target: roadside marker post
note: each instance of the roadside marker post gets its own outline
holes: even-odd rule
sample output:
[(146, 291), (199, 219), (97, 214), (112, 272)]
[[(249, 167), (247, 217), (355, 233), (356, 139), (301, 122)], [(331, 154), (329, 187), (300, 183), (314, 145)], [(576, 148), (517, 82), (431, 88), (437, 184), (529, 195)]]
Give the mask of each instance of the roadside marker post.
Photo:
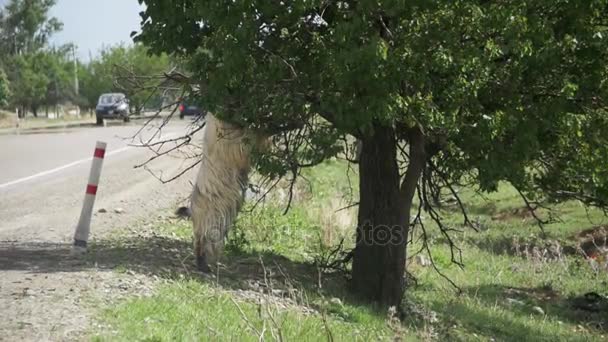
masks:
[(107, 144), (103, 142), (98, 141), (95, 148), (94, 155), (88, 181), (82, 210), (76, 229), (74, 237), (74, 243), (72, 251), (73, 254), (82, 254), (86, 252), (90, 229), (91, 218), (101, 172)]

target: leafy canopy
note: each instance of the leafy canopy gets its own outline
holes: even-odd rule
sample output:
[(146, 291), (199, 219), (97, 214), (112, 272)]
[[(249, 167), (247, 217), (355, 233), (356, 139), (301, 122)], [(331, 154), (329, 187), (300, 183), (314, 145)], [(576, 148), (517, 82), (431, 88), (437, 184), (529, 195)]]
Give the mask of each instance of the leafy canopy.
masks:
[(11, 87), (12, 95), (11, 102), (16, 105), (34, 109), (44, 106), (53, 106), (66, 100), (77, 101), (73, 85), (74, 66), (71, 57), (71, 46), (65, 46), (61, 48), (44, 50), (33, 53), (9, 57), (4, 62), (8, 71), (8, 76), (11, 81)]
[(13, 102), (21, 106), (37, 108), (44, 102), (51, 80), (47, 77), (46, 72), (50, 62), (45, 53), (40, 52), (38, 53), (15, 57), (11, 61), (12, 70), (11, 74), (13, 94)]
[(336, 145), (342, 134), (366, 137), (378, 125), (395, 127), (397, 139), (405, 139), (408, 128), (416, 125), (422, 128), (434, 154), (432, 160), (449, 180), (456, 181), (467, 175), (474, 177), (483, 190), (494, 191), (499, 181), (507, 180), (533, 198), (543, 194), (555, 200), (575, 196), (590, 204), (605, 205), (608, 198), (607, 144), (608, 120), (606, 112), (608, 45), (608, 0), (575, 1), (567, 0), (501, 1), (482, 0), (340, 1), (303, 0), (283, 1), (249, 0), (245, 1), (139, 0), (147, 5), (142, 15), (142, 32), (135, 37), (158, 51), (180, 54), (188, 59), (193, 78), (209, 108), (223, 118), (247, 126), (279, 131), (290, 129), (299, 123), (306, 123), (305, 142), (296, 153), (262, 165), (262, 169), (283, 174), (295, 164), (315, 163), (338, 152)]
[(105, 48), (101, 51), (100, 56), (94, 59), (87, 65), (82, 67), (80, 71), (81, 76), (82, 93), (87, 99), (90, 105), (95, 106), (100, 95), (109, 92), (124, 92), (127, 96), (134, 111), (142, 110), (144, 105), (159, 107), (162, 100), (159, 90), (154, 87), (151, 81), (157, 81), (169, 67), (170, 61), (167, 55), (152, 55), (144, 45), (137, 44), (133, 46), (119, 45)]
[(0, 9), (0, 66), (7, 72), (8, 82), (2, 82), (6, 85), (10, 80), (11, 103), (23, 107), (31, 107), (35, 112), (38, 107), (45, 104), (56, 104), (58, 100), (71, 97), (65, 85), (69, 81), (65, 68), (65, 60), (68, 46), (57, 49), (47, 49), (49, 37), (62, 28), (62, 23), (55, 18), (49, 16), (49, 10), (55, 4), (57, 0), (9, 0), (5, 7)]
[(47, 45), (49, 37), (54, 33), (61, 30), (63, 25), (57, 18), (49, 17), (49, 11), (55, 4), (57, 0), (10, 0), (4, 9), (0, 9), (0, 54), (13, 55), (23, 54), (35, 52)]

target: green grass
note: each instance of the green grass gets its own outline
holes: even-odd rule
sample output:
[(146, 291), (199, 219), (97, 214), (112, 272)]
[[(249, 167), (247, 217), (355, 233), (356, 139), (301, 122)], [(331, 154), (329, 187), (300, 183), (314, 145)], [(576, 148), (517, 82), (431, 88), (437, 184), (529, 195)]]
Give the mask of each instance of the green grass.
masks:
[[(571, 202), (554, 207), (561, 221), (545, 225), (546, 241), (540, 238), (540, 229), (534, 220), (529, 217), (512, 213), (523, 207), (523, 202), (512, 188), (503, 185), (499, 192), (484, 199), (472, 196), (471, 192), (464, 190), (462, 194), (466, 200), (471, 218), (481, 223), (482, 232), (466, 230), (461, 234), (454, 234), (455, 241), (461, 247), (465, 268), (461, 269), (452, 263), (450, 251), (441, 235), (432, 228), (433, 258), (443, 273), (457, 284), (464, 292), (458, 296), (452, 287), (431, 268), (411, 267), (411, 271), (417, 276), (419, 285), (407, 293), (411, 299), (437, 312), (442, 323), (437, 326), (444, 338), (463, 341), (496, 339), (502, 341), (604, 341), (608, 335), (608, 316), (605, 312), (596, 314), (574, 310), (571, 306), (571, 298), (593, 291), (606, 294), (608, 282), (608, 272), (595, 273), (582, 257), (572, 253), (576, 242), (573, 235), (583, 230), (605, 222), (603, 214), (596, 210), (585, 211), (579, 204)], [(462, 217), (453, 209), (442, 212), (446, 220), (456, 226), (463, 223)], [(545, 250), (550, 241), (556, 241), (563, 249), (557, 256)], [(540, 307), (546, 315), (542, 315), (534, 311), (534, 307)], [(533, 253), (535, 247), (541, 252), (540, 256)], [(542, 252), (548, 252), (550, 256), (542, 256)]]
[[(190, 257), (191, 230), (188, 221), (171, 221), (159, 224), (154, 239), (129, 241), (124, 247), (100, 248), (100, 255), (115, 253), (122, 256), (122, 264), (115, 266), (120, 270), (140, 267), (139, 271), (161, 275), (168, 282), (151, 297), (130, 299), (106, 310), (102, 318), (116, 333), (99, 333), (96, 338), (102, 340), (190, 341), (195, 340), (252, 340), (260, 338), (256, 333), (266, 329), (264, 337), (269, 340), (277, 339), (279, 330), (285, 340), (328, 340), (329, 333), (336, 340), (391, 340), (397, 335), (405, 340), (482, 341), (600, 341), (608, 339), (608, 315), (574, 310), (571, 306), (571, 298), (593, 291), (605, 294), (608, 287), (608, 272), (595, 273), (583, 258), (571, 252), (575, 243), (573, 236), (580, 231), (603, 223), (605, 219), (599, 211), (587, 211), (575, 202), (557, 206), (562, 221), (545, 226), (548, 240), (539, 239), (540, 227), (518, 210), (523, 204), (513, 189), (502, 185), (499, 192), (483, 199), (467, 189), (460, 189), (471, 218), (481, 225), (480, 233), (466, 229), (461, 233), (454, 233), (453, 238), (462, 251), (464, 270), (453, 264), (447, 242), (429, 219), (425, 219), (434, 262), (441, 271), (461, 288), (461, 294), (432, 268), (411, 263), (408, 268), (416, 280), (406, 291), (407, 315), (401, 325), (387, 319), (387, 313), (362, 304), (350, 297), (344, 278), (332, 274), (320, 275), (313, 262), (318, 255), (332, 249), (344, 237), (352, 236), (356, 209), (335, 211), (357, 199), (356, 174), (352, 173), (352, 191), (345, 177), (346, 167), (342, 162), (330, 161), (303, 174), (310, 183), (298, 183), (293, 210), (283, 216), (283, 207), (277, 199), (251, 211), (251, 203), (241, 215), (236, 229), (231, 232), (219, 278), (208, 279), (189, 273), (193, 262)], [(557, 241), (564, 249), (554, 258), (525, 254), (524, 249), (545, 251), (548, 241)], [(462, 217), (454, 207), (441, 210), (442, 217), (452, 226), (462, 228)], [(420, 227), (414, 231), (415, 241), (409, 250), (411, 254), (420, 248)], [(270, 296), (263, 289), (251, 290), (251, 282), (281, 292)], [(238, 293), (261, 293), (253, 299)], [(286, 297), (290, 305), (277, 307)], [(161, 248), (149, 252), (150, 244)], [(308, 307), (314, 313), (304, 313)]]
[(349, 341), (363, 341), (383, 339), (387, 337), (388, 332), (382, 319), (369, 314), (363, 320), (356, 323), (348, 322), (332, 316), (324, 318), (321, 314), (309, 315), (293, 310), (278, 310), (271, 304), (255, 304), (249, 303), (195, 280), (186, 280), (161, 287), (153, 298), (145, 299), (134, 299), (124, 303), (106, 312), (106, 320), (119, 332), (117, 336), (108, 335), (96, 337), (100, 340), (125, 341), (194, 341), (219, 340), (258, 341), (261, 335), (268, 339), (276, 338), (280, 335), (284, 339), (290, 341), (315, 341), (326, 340), (330, 333), (336, 340)]

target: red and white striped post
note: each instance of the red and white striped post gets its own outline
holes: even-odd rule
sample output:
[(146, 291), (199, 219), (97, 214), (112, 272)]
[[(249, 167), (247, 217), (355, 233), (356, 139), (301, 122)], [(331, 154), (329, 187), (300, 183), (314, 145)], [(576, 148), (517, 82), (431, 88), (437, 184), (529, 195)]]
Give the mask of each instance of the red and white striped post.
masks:
[(101, 142), (97, 141), (95, 149), (84, 201), (79, 221), (76, 227), (74, 238), (73, 253), (82, 253), (86, 252), (88, 239), (90, 232), (90, 223), (99, 180), (107, 145), (105, 142)]

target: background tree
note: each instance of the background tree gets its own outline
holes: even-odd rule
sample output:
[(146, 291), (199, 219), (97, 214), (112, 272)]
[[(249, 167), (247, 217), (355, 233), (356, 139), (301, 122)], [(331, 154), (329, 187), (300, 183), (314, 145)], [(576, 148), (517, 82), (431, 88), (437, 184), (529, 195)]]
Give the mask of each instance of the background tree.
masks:
[(193, 77), (211, 110), (226, 121), (279, 134), (276, 155), (261, 157), (259, 171), (278, 176), (298, 173), (298, 168), (314, 165), (340, 151), (340, 138), (350, 134), (363, 142), (359, 164), (360, 196), (356, 246), (352, 266), (352, 289), (366, 299), (397, 306), (402, 298), (406, 243), (412, 200), (417, 193), (430, 217), (437, 221), (449, 240), (448, 230), (428, 199), (434, 181), (443, 183), (448, 189), (461, 181), (474, 182), (481, 191), (495, 191), (500, 181), (512, 183), (528, 201), (544, 202), (575, 198), (587, 204), (605, 207), (608, 196), (607, 140), (608, 120), (605, 109), (608, 44), (606, 40), (608, 1), (598, 0), (584, 2), (543, 0), (513, 2), (432, 0), (426, 1), (294, 1), (284, 2), (250, 1), (193, 1), (144, 0), (147, 7), (142, 16), (142, 32), (136, 37), (156, 49), (189, 57)]
[[(90, 110), (94, 109), (97, 103), (100, 94), (106, 90), (99, 87), (100, 82), (96, 76), (94, 66), (95, 60), (93, 60), (88, 63), (78, 63), (79, 89), (80, 95), (79, 102), (81, 106)], [(111, 82), (109, 86), (111, 88)]]
[(145, 105), (157, 108), (162, 104), (162, 92), (156, 87), (164, 72), (168, 71), (171, 63), (168, 56), (164, 54), (158, 55), (149, 54), (147, 48), (140, 44), (132, 46), (124, 46), (120, 45), (106, 48), (102, 50), (100, 56), (90, 61), (88, 65), (82, 65), (79, 69), (81, 93), (93, 107), (97, 102), (99, 95), (109, 92), (124, 92), (129, 99), (133, 112), (139, 113)]
[(57, 0), (10, 0), (0, 12), (0, 67), (4, 66), (9, 78), (13, 95), (12, 101), (15, 106), (21, 108), (20, 115), (24, 116), (27, 111), (31, 111), (37, 117), (39, 108), (43, 107), (47, 109), (68, 101), (86, 108), (91, 108), (95, 106), (100, 95), (109, 92), (125, 92), (130, 99), (133, 111), (140, 112), (145, 102), (159, 106), (162, 102), (162, 96), (152, 84), (151, 79), (157, 80), (169, 66), (169, 59), (166, 55), (152, 56), (143, 45), (109, 47), (102, 50), (100, 55), (87, 64), (77, 63), (81, 95), (74, 94), (73, 83), (74, 65), (71, 54), (72, 45), (53, 47), (48, 46), (49, 37), (62, 29), (62, 25), (57, 19), (50, 16), (49, 12)]
[(115, 85), (115, 78), (114, 69), (110, 63), (113, 63), (107, 59), (109, 58), (104, 58), (108, 53), (111, 48), (105, 48), (99, 57), (95, 57), (86, 64), (80, 64), (78, 69), (80, 89), (80, 94), (85, 102), (87, 103), (88, 107), (94, 109), (101, 94), (105, 93), (119, 91)]
[(32, 53), (37, 51), (47, 45), (49, 37), (54, 33), (61, 30), (63, 25), (57, 18), (49, 17), (49, 11), (55, 4), (57, 0), (10, 0), (3, 10), (0, 14), (0, 49), (7, 55), (18, 55)]
[(10, 88), (9, 86), (9, 82), (5, 72), (0, 67), (0, 108), (5, 107), (7, 106), (10, 100), (11, 96)]
[(31, 109), (35, 117), (38, 115), (38, 110), (44, 103), (50, 83), (50, 80), (46, 73), (48, 64), (44, 53), (37, 53), (24, 56), (18, 56), (13, 58), (10, 63), (11, 68), (9, 74), (11, 80), (13, 97), (13, 103), (20, 108), (20, 116), (24, 117), (26, 110)]
[(102, 52), (101, 63), (111, 76), (116, 89), (126, 94), (130, 101), (131, 108), (134, 112), (139, 113), (144, 109), (144, 105), (153, 106), (157, 108), (162, 104), (161, 94), (156, 86), (162, 77), (164, 72), (168, 71), (170, 64), (169, 57), (165, 54), (154, 55), (149, 53), (149, 49), (141, 44), (135, 44), (133, 47), (127, 47), (119, 46)]
[(42, 55), (42, 61), (45, 76), (49, 79), (49, 81), (43, 103), (46, 108), (52, 107), (68, 101), (73, 102), (78, 102), (79, 100), (75, 93), (74, 86), (74, 65), (71, 54), (73, 47), (72, 45), (66, 45), (61, 47), (51, 49)]
[[(43, 49), (47, 48), (49, 36), (62, 29), (62, 24), (55, 18), (49, 17), (49, 10), (55, 4), (56, 0), (11, 0), (0, 13), (0, 54), (3, 58), (1, 62), (7, 71), (11, 86), (13, 104), (21, 109), (19, 115), (23, 117), (29, 109), (37, 116), (39, 107), (48, 103), (49, 87), (52, 81), (53, 86), (58, 86), (58, 74), (49, 75), (48, 73), (58, 71), (53, 66), (56, 61)], [(57, 92), (57, 87), (52, 89)]]

